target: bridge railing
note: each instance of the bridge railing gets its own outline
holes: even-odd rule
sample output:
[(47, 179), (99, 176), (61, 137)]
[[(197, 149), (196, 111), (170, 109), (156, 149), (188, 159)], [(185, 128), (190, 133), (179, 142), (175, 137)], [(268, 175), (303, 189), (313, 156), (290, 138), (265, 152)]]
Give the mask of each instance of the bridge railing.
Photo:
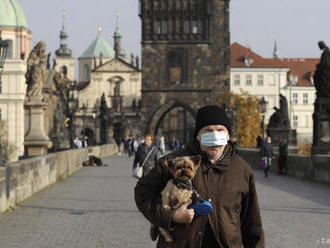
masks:
[(26, 199), (49, 185), (55, 183), (59, 180), (62, 180), (82, 168), (83, 162), (87, 160), (89, 155), (93, 155), (99, 157), (110, 157), (118, 151), (116, 144), (106, 144), (108, 145), (97, 146), (63, 151), (42, 156), (34, 157), (7, 164), (5, 167), (0, 167), (0, 213), (10, 208), (14, 207), (20, 202)]

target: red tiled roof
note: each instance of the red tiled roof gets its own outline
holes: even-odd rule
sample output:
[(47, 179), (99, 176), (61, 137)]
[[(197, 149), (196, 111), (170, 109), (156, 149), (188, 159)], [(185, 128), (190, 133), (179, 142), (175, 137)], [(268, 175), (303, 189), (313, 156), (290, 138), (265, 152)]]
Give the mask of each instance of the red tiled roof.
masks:
[[(230, 46), (231, 52), (231, 68), (238, 68), (289, 68), (290, 70), (288, 75), (290, 74), (298, 77), (298, 82), (295, 86), (313, 86), (311, 79), (313, 75), (316, 68), (317, 63), (319, 63), (319, 58), (288, 58), (280, 59), (268, 58), (264, 58), (245, 47), (235, 42)], [(252, 62), (250, 66), (246, 65), (245, 59), (252, 59)]]

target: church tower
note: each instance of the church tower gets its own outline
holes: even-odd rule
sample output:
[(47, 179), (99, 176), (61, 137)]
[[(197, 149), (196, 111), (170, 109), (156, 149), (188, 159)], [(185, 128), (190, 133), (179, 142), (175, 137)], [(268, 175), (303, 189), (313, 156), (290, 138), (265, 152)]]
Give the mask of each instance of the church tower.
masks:
[(60, 33), (60, 48), (56, 50), (55, 55), (56, 55), (55, 59), (56, 63), (56, 68), (55, 66), (56, 71), (60, 72), (67, 76), (70, 80), (74, 80), (74, 72), (75, 74), (74, 67), (74, 58), (72, 58), (72, 52), (70, 48), (69, 50), (67, 43), (68, 35), (65, 28), (65, 21), (66, 13), (67, 12), (63, 11), (62, 16), (63, 17), (62, 22), (62, 29)]
[(229, 0), (139, 0), (139, 14), (142, 24), (142, 117), (146, 124), (146, 132), (155, 132), (164, 115), (176, 106), (181, 106), (193, 116), (198, 108), (204, 105), (217, 103), (219, 97), (225, 92), (229, 91), (230, 47), (229, 18)]

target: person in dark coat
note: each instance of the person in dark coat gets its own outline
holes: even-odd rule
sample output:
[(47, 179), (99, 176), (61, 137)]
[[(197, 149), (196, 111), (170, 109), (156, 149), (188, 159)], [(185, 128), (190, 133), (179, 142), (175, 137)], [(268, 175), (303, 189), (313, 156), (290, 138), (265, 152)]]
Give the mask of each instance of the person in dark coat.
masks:
[[(157, 247), (190, 248), (250, 247), (258, 248), (265, 247), (263, 230), (253, 172), (250, 166), (240, 157), (236, 154), (233, 146), (229, 139), (231, 132), (230, 120), (225, 112), (216, 105), (209, 105), (198, 110), (194, 134), (190, 143), (184, 148), (161, 157), (155, 168), (147, 175), (138, 182), (134, 189), (136, 206), (152, 224), (169, 230), (174, 240), (171, 244), (167, 243), (161, 234), (158, 238)], [(213, 208), (209, 215), (194, 217), (194, 209), (187, 209), (187, 203), (175, 210), (167, 210), (162, 207), (160, 200), (161, 192), (172, 176), (165, 162), (176, 157), (200, 154), (202, 157), (201, 166), (197, 169), (196, 174), (192, 181), (192, 185), (202, 198), (212, 203)]]
[(273, 148), (271, 142), (271, 137), (269, 136), (267, 136), (265, 141), (262, 145), (260, 149), (261, 157), (261, 158), (264, 162), (264, 172), (266, 179), (268, 176), (268, 172), (271, 166), (271, 164), (273, 157)]
[(137, 166), (142, 166), (143, 164), (143, 177), (147, 175), (148, 174), (150, 170), (154, 168), (157, 161), (160, 157), (161, 156), (161, 152), (154, 143), (154, 136), (149, 134), (145, 136), (145, 142), (139, 146), (136, 153), (135, 152), (135, 156), (133, 164), (133, 169)]
[(279, 146), (279, 150), (278, 167), (278, 171), (280, 175), (285, 174), (287, 173), (286, 164), (288, 152), (288, 142), (285, 138), (281, 138), (280, 141)]

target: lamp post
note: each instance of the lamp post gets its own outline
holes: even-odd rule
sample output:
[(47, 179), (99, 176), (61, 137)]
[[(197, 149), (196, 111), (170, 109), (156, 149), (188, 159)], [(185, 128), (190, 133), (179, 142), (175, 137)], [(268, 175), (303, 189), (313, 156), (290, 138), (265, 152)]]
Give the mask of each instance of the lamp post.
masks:
[(289, 76), (289, 84), (290, 88), (289, 86), (290, 98), (290, 118), (291, 128), (293, 128), (293, 104), (292, 89), (292, 85), (295, 85), (297, 82), (297, 76), (293, 76), (291, 73)]
[(238, 132), (239, 122), (239, 114), (240, 110), (238, 105), (234, 105), (236, 106), (234, 107), (232, 113), (233, 111), (233, 118), (235, 122), (235, 127), (233, 128), (235, 128), (236, 144), (238, 147), (239, 143), (239, 136)]
[(85, 119), (87, 108), (84, 103), (83, 103), (82, 107), (80, 109), (82, 112), (83, 130), (82, 128), (83, 138), (83, 144), (85, 144), (84, 140), (85, 138)]
[[(2, 40), (1, 34), (1, 30), (0, 33), (0, 84), (1, 88), (2, 86), (1, 78), (4, 67), (5, 61), (7, 56), (8, 44), (6, 41)], [(0, 165), (4, 164), (3, 163), (2, 153), (1, 136), (0, 137)]]
[(74, 148), (75, 130), (75, 113), (77, 109), (78, 105), (78, 100), (74, 98), (75, 81), (71, 83), (70, 88), (71, 94), (69, 98), (68, 103), (70, 114), (70, 147), (73, 148)]
[(264, 140), (264, 135), (265, 137), (264, 132), (265, 134), (264, 127), (265, 115), (267, 111), (267, 106), (268, 102), (266, 101), (264, 97), (263, 96), (259, 103), (260, 107), (260, 111), (262, 116), (262, 136)]
[(93, 145), (97, 145), (97, 136), (96, 130), (97, 122), (96, 124), (97, 118), (96, 119), (97, 115), (97, 111), (98, 110), (94, 109), (92, 115), (94, 122), (94, 140), (95, 144)]

